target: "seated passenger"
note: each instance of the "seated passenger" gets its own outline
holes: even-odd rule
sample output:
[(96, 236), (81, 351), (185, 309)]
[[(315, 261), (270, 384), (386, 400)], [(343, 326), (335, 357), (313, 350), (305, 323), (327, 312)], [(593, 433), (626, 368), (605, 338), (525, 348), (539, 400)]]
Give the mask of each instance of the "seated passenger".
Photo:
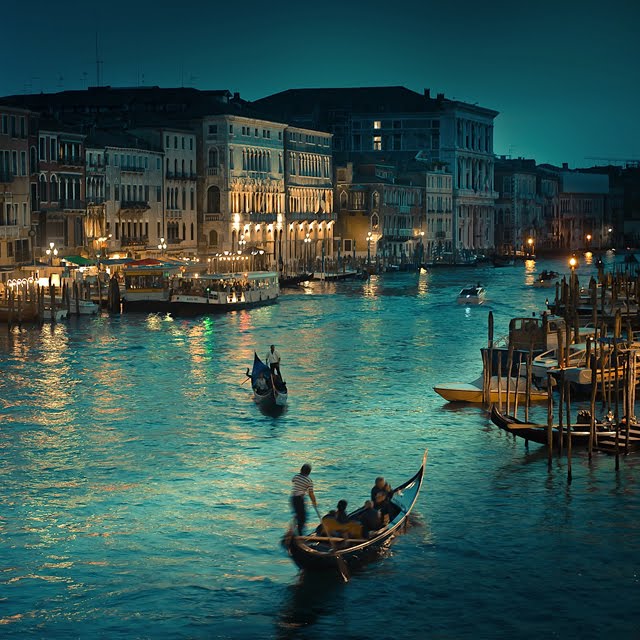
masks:
[(255, 390), (261, 393), (266, 392), (269, 388), (268, 382), (265, 378), (264, 373), (260, 372), (255, 382), (254, 386)]
[(322, 534), (338, 537), (347, 538), (363, 538), (363, 529), (362, 525), (359, 521), (350, 519), (346, 512), (347, 500), (340, 500), (336, 510), (330, 512), (322, 518)]
[(371, 500), (367, 500), (364, 504), (364, 511), (360, 514), (359, 519), (363, 528), (363, 537), (365, 538), (369, 537), (370, 533), (378, 530), (381, 526), (380, 512), (375, 509)]
[(382, 491), (386, 492), (389, 499), (393, 492), (389, 483), (386, 483), (384, 477), (377, 477), (374, 485), (371, 490), (371, 500), (375, 502), (376, 494)]
[(387, 492), (383, 490), (376, 494), (374, 503), (375, 509), (380, 513), (381, 526), (385, 526), (389, 524), (390, 520), (390, 506)]

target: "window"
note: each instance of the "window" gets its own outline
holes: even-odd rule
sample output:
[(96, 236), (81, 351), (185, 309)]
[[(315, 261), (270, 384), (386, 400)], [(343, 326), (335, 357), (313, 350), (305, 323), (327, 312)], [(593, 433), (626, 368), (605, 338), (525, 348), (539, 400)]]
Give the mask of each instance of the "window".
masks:
[(11, 118), (11, 136), (13, 137), (17, 137), (16, 117), (12, 115)]
[(8, 132), (8, 116), (5, 114), (3, 114), (1, 120), (1, 133), (7, 136)]
[(120, 201), (120, 186), (119, 184), (115, 184), (114, 187), (114, 200), (116, 201)]
[(233, 134), (233, 124), (230, 124), (229, 127), (229, 134)]
[(158, 158), (156, 158), (156, 169), (159, 170), (161, 169), (161, 160), (158, 156)]
[(217, 132), (218, 128), (216, 124), (210, 124), (208, 127), (208, 131), (209, 135), (217, 135)]
[(161, 202), (162, 196), (162, 190), (160, 186), (156, 186), (156, 202)]
[(174, 136), (174, 149), (177, 149), (178, 147), (178, 137), (176, 136)]
[(149, 201), (149, 186), (147, 185), (145, 185), (144, 190), (144, 201), (148, 203)]
[(282, 140), (282, 131), (279, 131), (278, 134), (278, 139), (281, 140)]
[(181, 140), (181, 147), (184, 151), (185, 147), (185, 137), (182, 137)]
[(258, 137), (259, 135), (258, 129), (256, 127), (255, 129), (255, 137)]
[[(39, 142), (39, 159), (42, 161), (46, 160), (46, 141), (44, 137), (40, 137)], [(3, 116), (3, 119), (7, 117)]]
[(170, 146), (170, 136), (168, 135), (167, 134), (165, 144), (165, 148), (169, 148)]
[(375, 135), (373, 138), (373, 150), (377, 151), (381, 151), (382, 149), (382, 137), (379, 135)]
[(193, 138), (189, 138), (189, 149), (192, 150), (193, 150)]
[(194, 210), (195, 206), (195, 195), (194, 190), (195, 189), (191, 188), (190, 193), (190, 209), (193, 210)]
[(20, 117), (20, 136), (23, 138), (27, 137), (26, 136), (26, 122), (24, 117)]
[(374, 121), (373, 124), (373, 128), (376, 129), (381, 129), (381, 121)]
[(233, 148), (230, 148), (229, 151), (229, 169), (232, 170), (234, 169), (234, 152)]

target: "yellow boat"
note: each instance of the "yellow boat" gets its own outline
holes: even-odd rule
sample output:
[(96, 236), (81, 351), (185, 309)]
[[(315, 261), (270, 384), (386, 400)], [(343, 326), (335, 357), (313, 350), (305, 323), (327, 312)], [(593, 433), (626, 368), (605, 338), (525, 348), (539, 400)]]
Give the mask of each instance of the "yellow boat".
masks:
[[(447, 383), (438, 385), (433, 387), (436, 392), (447, 401), (454, 402), (482, 403), (483, 399), (482, 378), (470, 383)], [(532, 387), (530, 397), (532, 402), (541, 402), (547, 400), (547, 391)], [(493, 376), (491, 385), (490, 398), (490, 402), (495, 403), (499, 402), (499, 398), (497, 378)], [(518, 382), (518, 401), (524, 402), (526, 398), (526, 384), (525, 380), (521, 378)], [(509, 398), (510, 402), (514, 402), (516, 395), (516, 381), (513, 377), (509, 384)], [(502, 401), (506, 403), (507, 397), (507, 380), (502, 378), (501, 383), (502, 390), (501, 393)]]

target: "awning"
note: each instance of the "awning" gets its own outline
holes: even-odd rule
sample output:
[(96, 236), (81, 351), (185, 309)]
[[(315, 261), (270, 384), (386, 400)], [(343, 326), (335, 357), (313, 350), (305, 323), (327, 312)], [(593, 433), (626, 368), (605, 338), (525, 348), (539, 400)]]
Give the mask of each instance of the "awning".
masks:
[(73, 264), (77, 266), (91, 266), (96, 264), (95, 260), (91, 260), (78, 255), (74, 255), (70, 256), (67, 256), (60, 259), (68, 263)]

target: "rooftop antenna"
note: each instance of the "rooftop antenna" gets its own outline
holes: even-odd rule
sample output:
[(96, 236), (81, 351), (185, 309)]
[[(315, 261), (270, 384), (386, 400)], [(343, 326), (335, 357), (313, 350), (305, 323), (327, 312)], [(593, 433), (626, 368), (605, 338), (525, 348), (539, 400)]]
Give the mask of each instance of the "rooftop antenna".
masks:
[(95, 37), (95, 53), (96, 61), (95, 59), (96, 67), (96, 86), (101, 87), (101, 66), (104, 62), (99, 58), (98, 37), (98, 33), (96, 30)]
[(61, 73), (58, 73), (58, 79), (57, 77), (58, 82), (57, 83), (57, 87), (59, 90), (63, 89), (63, 84), (64, 78)]

